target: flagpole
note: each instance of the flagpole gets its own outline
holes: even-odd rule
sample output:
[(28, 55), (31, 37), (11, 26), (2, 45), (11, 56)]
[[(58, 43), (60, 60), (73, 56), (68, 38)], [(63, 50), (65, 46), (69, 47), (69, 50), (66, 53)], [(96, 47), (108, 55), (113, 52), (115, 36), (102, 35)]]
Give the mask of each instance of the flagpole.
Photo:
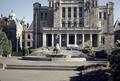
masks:
[(35, 22), (36, 26), (35, 35), (35, 50), (37, 47), (37, 11), (36, 13), (36, 24)]

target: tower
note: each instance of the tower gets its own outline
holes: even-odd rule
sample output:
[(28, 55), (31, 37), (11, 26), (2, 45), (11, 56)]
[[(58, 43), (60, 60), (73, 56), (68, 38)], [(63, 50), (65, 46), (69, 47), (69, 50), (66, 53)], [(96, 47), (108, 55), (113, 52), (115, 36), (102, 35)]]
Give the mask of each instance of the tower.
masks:
[(61, 14), (60, 9), (60, 0), (48, 0), (49, 2), (49, 7), (52, 7), (53, 13), (53, 23), (54, 21), (53, 26), (54, 27), (59, 27), (60, 25), (60, 12)]
[(114, 19), (113, 15), (114, 3), (113, 2), (109, 0), (109, 2), (107, 4), (108, 11), (107, 9), (108, 17), (108, 25), (107, 32), (111, 33), (115, 32), (113, 31), (114, 29), (113, 25), (114, 23)]
[(39, 44), (42, 44), (41, 41), (37, 41), (40, 39), (41, 40), (42, 39), (41, 34), (42, 28), (41, 30), (40, 21), (39, 15), (40, 17), (40, 12), (41, 4), (37, 2), (33, 4), (33, 41), (34, 39), (33, 43), (33, 47), (36, 48), (40, 47), (41, 45)]
[(12, 21), (12, 19), (15, 20), (16, 18), (16, 16), (13, 10), (12, 9), (9, 15), (9, 17)]
[(114, 23), (114, 16), (113, 12), (114, 8), (112, 7), (114, 7), (114, 3), (110, 1), (109, 1), (106, 6), (107, 6), (107, 25), (106, 29), (107, 29), (105, 33), (104, 32), (105, 40), (105, 48), (109, 53), (112, 48), (113, 46), (114, 48), (114, 25), (113, 27)]
[(84, 15), (85, 22), (84, 20), (85, 26), (86, 27), (91, 27), (98, 26), (96, 25), (98, 24), (93, 22), (97, 21), (97, 12), (96, 14), (98, 5), (98, 0), (84, 0), (84, 11), (85, 17)]

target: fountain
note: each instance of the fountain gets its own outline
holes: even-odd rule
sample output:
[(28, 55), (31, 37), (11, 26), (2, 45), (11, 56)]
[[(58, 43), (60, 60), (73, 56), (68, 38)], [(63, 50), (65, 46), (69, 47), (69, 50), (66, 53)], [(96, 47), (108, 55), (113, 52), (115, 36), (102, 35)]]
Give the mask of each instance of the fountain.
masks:
[(57, 43), (54, 48), (53, 51), (53, 53), (52, 54), (48, 54), (45, 56), (49, 58), (53, 61), (67, 61), (67, 59), (71, 58), (71, 54), (66, 53), (62, 52), (62, 50), (60, 48), (59, 44)]
[[(60, 47), (58, 43), (56, 43), (55, 47), (52, 49), (47, 47), (45, 48), (41, 48), (35, 49), (35, 51), (31, 53), (31, 54), (27, 56), (23, 56), (22, 59), (25, 60), (34, 60), (37, 61), (35, 60), (39, 61), (37, 60), (42, 61), (86, 61), (86, 57), (84, 56), (83, 56), (82, 52), (78, 51), (64, 50), (66, 49), (62, 50), (61, 51)], [(72, 56), (75, 55), (79, 55), (80, 53), (80, 57), (75, 58), (75, 57)]]

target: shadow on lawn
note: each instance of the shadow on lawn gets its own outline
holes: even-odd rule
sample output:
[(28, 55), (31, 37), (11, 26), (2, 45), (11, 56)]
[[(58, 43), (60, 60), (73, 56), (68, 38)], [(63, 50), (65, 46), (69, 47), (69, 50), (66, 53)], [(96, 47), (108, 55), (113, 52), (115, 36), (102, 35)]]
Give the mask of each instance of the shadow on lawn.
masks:
[(105, 70), (97, 70), (99, 71), (94, 71), (87, 73), (83, 75), (81, 74), (83, 73), (79, 73), (78, 76), (70, 77), (70, 81), (108, 81), (108, 76), (107, 72), (109, 71)]

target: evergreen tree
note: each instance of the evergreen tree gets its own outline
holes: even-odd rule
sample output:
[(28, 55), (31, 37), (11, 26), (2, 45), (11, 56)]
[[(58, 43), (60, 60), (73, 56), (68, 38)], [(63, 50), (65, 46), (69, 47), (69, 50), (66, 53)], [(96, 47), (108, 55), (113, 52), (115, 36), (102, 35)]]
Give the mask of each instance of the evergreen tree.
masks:
[(12, 51), (12, 45), (10, 39), (9, 41), (5, 33), (1, 31), (0, 32), (0, 40), (2, 47), (3, 51), (3, 55), (4, 53), (6, 55), (11, 53)]
[(110, 81), (120, 81), (120, 46), (119, 48), (120, 44), (117, 40), (116, 46), (118, 46), (113, 50), (109, 59), (110, 65), (111, 66), (110, 70), (111, 74), (109, 80)]

